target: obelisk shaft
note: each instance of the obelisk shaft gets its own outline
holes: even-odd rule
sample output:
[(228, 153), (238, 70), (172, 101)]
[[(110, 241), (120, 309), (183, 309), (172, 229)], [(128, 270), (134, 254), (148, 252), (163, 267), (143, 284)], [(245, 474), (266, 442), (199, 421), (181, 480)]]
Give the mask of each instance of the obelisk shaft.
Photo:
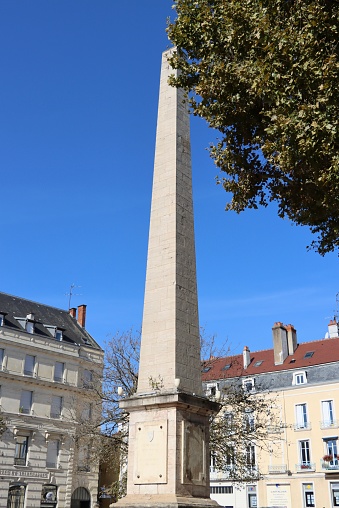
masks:
[(157, 386), (169, 391), (175, 389), (175, 379), (180, 379), (180, 390), (189, 393), (201, 394), (200, 342), (199, 333), (195, 254), (190, 143), (189, 115), (183, 91), (170, 86), (168, 82), (169, 75), (175, 73), (167, 61), (168, 52), (164, 52), (162, 61), (152, 199), (145, 292), (138, 388), (138, 393), (148, 393)]

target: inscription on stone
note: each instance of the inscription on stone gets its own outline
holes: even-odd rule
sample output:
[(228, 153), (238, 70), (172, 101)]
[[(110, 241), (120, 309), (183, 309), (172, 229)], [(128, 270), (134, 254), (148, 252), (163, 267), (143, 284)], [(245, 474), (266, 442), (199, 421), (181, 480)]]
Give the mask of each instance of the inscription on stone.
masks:
[(135, 484), (152, 484), (167, 483), (167, 420), (154, 422), (148, 422), (136, 423), (136, 444), (135, 451), (134, 472), (133, 479)]
[(182, 483), (187, 484), (206, 485), (206, 452), (205, 431), (204, 426), (196, 423), (184, 421), (182, 424)]

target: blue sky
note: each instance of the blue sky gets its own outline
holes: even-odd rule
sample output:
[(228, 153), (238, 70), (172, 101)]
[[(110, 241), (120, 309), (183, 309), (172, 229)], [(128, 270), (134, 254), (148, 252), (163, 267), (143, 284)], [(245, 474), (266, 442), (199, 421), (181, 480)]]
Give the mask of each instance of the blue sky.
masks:
[[(174, 16), (170, 0), (131, 0), (124, 2), (113, 0), (1, 0), (0, 5), (0, 173), (2, 177), (0, 257), (1, 261), (0, 291), (67, 309), (69, 286), (75, 284), (72, 306), (88, 304), (87, 328), (101, 345), (114, 333), (132, 328), (140, 330), (142, 315), (161, 53), (170, 46), (165, 33), (167, 16)], [(274, 206), (258, 211), (249, 211), (239, 215), (224, 212), (227, 195), (215, 183), (216, 170), (205, 149), (217, 135), (200, 119), (192, 118), (192, 149), (200, 323), (209, 334), (216, 334), (220, 341), (227, 339), (232, 351), (241, 351), (245, 344), (254, 350), (271, 348), (271, 327), (276, 320), (291, 323), (297, 328), (299, 342), (324, 338), (328, 322), (336, 307), (336, 294), (338, 290), (338, 255), (331, 254), (323, 258), (305, 248), (313, 239), (306, 228), (297, 227), (277, 217)]]

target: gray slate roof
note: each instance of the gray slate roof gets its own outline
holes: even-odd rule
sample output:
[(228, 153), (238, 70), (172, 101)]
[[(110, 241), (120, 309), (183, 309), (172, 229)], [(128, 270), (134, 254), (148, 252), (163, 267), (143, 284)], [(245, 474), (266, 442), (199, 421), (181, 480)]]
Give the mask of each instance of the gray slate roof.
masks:
[(78, 345), (86, 345), (100, 350), (101, 348), (86, 330), (80, 326), (76, 319), (71, 316), (68, 311), (53, 307), (15, 296), (0, 292), (0, 314), (5, 314), (3, 327), (11, 328), (12, 330), (23, 331), (22, 327), (17, 319), (19, 317), (24, 318), (30, 313), (34, 314), (34, 334), (55, 340), (52, 334), (45, 325), (55, 327), (63, 331), (63, 342)]

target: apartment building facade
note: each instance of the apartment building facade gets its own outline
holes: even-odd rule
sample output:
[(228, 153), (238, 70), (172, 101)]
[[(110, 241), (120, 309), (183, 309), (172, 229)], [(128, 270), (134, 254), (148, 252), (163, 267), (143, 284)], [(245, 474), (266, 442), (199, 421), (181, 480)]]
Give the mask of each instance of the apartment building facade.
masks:
[(242, 355), (225, 358), (219, 358), (209, 362), (209, 370), (203, 374), (204, 383), (207, 394), (221, 391), (231, 383), (241, 385), (255, 397), (263, 394), (273, 402), (274, 418), (272, 425), (267, 425), (267, 440), (269, 444), (266, 450), (260, 450), (253, 441), (252, 448), (251, 467), (256, 467), (262, 478), (239, 487), (229, 481), (227, 471), (221, 472), (211, 466), (211, 496), (221, 505), (227, 508), (298, 508), (333, 508), (339, 506), (339, 344), (337, 321), (333, 320), (329, 325), (326, 339), (298, 344), (296, 332), (293, 326), (275, 322), (273, 329), (273, 349), (251, 352), (246, 346)]
[(66, 311), (6, 294), (0, 292), (0, 394), (1, 414), (6, 429), (0, 437), (0, 506), (10, 508), (91, 508), (97, 506), (98, 488), (98, 464), (88, 460), (88, 444), (79, 441), (77, 417), (80, 411), (90, 419), (92, 410), (91, 387), (93, 376), (100, 376), (103, 364), (103, 351), (85, 329), (86, 305)]

